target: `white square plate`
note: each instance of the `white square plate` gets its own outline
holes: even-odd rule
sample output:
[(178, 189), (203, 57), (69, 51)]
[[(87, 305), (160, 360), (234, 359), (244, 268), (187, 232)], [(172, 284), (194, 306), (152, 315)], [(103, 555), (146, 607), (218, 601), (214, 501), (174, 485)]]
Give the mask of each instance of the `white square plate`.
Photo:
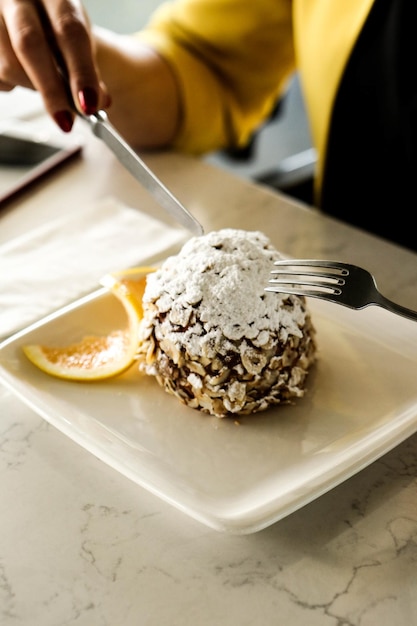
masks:
[(308, 394), (294, 405), (277, 407), (266, 412), (235, 420), (213, 418), (181, 405), (177, 399), (166, 394), (153, 379), (139, 374), (135, 368), (113, 380), (91, 383), (61, 381), (44, 374), (28, 362), (21, 349), (22, 344), (69, 342), (89, 333), (106, 332), (118, 326), (124, 314), (121, 304), (104, 290), (100, 290), (17, 334), (0, 345), (0, 380), (45, 419), (106, 463), (171, 504), (214, 529), (239, 534), (255, 532), (275, 522), (316, 498), (371, 463), (417, 430), (417, 324), (374, 307), (358, 312), (317, 300), (310, 300), (310, 307), (318, 333), (319, 359), (308, 380)]

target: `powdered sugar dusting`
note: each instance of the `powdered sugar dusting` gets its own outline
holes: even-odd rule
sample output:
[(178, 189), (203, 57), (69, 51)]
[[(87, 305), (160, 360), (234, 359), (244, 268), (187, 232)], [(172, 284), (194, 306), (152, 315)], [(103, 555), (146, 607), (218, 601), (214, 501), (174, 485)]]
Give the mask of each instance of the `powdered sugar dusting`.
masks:
[(301, 308), (283, 306), (284, 296), (265, 292), (265, 288), (275, 261), (282, 257), (271, 245), (267, 237), (260, 232), (251, 232), (232, 229), (224, 229), (188, 241), (178, 255), (167, 260), (161, 269), (149, 276), (144, 301), (156, 299), (160, 313), (171, 311), (169, 321), (183, 327), (187, 327), (190, 305), (199, 307), (199, 319), (203, 326), (205, 334), (220, 328), (224, 336), (233, 341), (247, 338), (261, 345), (267, 343), (270, 329), (282, 327), (289, 334), (301, 336), (300, 325), (304, 324), (304, 314)]

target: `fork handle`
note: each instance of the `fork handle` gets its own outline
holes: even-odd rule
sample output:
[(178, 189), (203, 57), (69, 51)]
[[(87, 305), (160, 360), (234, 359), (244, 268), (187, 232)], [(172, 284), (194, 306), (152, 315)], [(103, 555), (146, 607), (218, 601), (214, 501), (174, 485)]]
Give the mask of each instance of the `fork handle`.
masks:
[(381, 294), (378, 295), (378, 300), (374, 303), (396, 314), (414, 321), (417, 321), (417, 312), (396, 303), (390, 300)]

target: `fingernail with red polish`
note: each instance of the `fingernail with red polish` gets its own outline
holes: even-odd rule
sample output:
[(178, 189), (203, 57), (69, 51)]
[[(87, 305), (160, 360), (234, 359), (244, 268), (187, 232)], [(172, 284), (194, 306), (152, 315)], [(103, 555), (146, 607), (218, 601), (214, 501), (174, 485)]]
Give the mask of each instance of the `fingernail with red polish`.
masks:
[(54, 116), (55, 121), (62, 131), (67, 133), (71, 131), (73, 124), (73, 115), (68, 110), (62, 110), (55, 113)]
[(98, 95), (95, 89), (88, 87), (86, 87), (78, 92), (78, 96), (81, 107), (84, 113), (88, 115), (96, 112), (98, 104)]

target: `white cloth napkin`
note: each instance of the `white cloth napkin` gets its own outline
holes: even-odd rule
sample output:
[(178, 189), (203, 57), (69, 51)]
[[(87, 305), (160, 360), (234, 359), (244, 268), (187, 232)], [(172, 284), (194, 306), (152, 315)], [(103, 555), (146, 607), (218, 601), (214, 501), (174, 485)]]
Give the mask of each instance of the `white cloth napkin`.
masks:
[(100, 287), (99, 281), (104, 273), (133, 266), (151, 264), (177, 251), (190, 235), (186, 231), (168, 226), (132, 208), (127, 207), (112, 198), (106, 198), (93, 206), (87, 207), (70, 216), (64, 216), (16, 238), (0, 246), (0, 340), (66, 304)]
[(10, 117), (22, 119), (30, 119), (45, 112), (41, 97), (39, 93), (30, 89), (26, 89), (21, 87), (16, 87), (10, 92), (0, 92), (0, 120), (8, 119)]

